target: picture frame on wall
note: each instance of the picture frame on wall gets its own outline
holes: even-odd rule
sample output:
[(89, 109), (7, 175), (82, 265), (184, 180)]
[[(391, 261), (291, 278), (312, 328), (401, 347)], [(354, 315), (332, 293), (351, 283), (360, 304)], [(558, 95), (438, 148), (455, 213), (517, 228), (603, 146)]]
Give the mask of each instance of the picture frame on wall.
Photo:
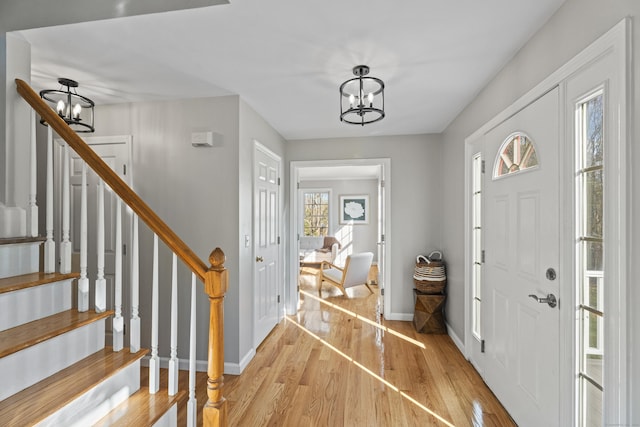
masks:
[(340, 224), (369, 224), (369, 195), (341, 195), (339, 202), (340, 211), (339, 214), (339, 220)]

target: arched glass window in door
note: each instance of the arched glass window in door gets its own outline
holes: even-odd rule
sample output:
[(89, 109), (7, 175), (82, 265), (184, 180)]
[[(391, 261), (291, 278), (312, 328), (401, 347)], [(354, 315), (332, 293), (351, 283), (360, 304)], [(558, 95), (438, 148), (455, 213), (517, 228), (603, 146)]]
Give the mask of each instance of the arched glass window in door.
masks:
[(500, 148), (494, 165), (493, 178), (497, 178), (537, 167), (539, 163), (535, 147), (533, 142), (524, 132), (514, 132), (505, 139)]

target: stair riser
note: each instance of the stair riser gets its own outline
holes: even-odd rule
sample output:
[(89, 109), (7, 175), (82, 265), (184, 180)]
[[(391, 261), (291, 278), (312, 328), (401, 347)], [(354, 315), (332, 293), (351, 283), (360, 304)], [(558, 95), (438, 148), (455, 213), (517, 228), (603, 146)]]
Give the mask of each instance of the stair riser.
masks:
[(72, 279), (24, 289), (17, 291), (0, 294), (0, 331), (4, 330), (71, 309), (72, 305)]
[(177, 426), (177, 405), (173, 405), (157, 422), (153, 424), (153, 427), (173, 427)]
[(105, 327), (104, 320), (100, 320), (43, 342), (0, 359), (0, 377), (3, 385), (0, 389), (0, 401), (19, 391), (40, 381), (56, 372), (73, 364), (104, 347)]
[(129, 396), (137, 391), (140, 385), (140, 365), (138, 360), (97, 385), (91, 390), (82, 395), (61, 410), (42, 421), (36, 426), (66, 426), (83, 427), (91, 425), (98, 421), (118, 405), (129, 398)]
[(4, 278), (32, 273), (39, 271), (39, 250), (40, 242), (31, 242), (27, 243), (20, 243), (4, 245), (0, 245), (0, 278)]

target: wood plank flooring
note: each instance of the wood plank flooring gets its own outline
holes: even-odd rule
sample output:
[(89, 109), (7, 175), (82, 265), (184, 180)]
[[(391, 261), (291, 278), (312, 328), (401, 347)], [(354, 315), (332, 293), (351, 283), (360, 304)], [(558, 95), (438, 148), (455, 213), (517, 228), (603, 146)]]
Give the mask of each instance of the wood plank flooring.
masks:
[[(375, 294), (371, 294), (364, 286), (348, 290), (349, 297), (342, 297), (336, 288), (323, 287), (321, 302), (318, 298), (313, 275), (305, 275), (301, 284), (301, 303), (299, 313), (282, 321), (258, 348), (256, 356), (240, 376), (225, 376), (224, 394), (228, 399), (229, 426), (512, 426), (516, 425), (473, 368), (465, 359), (448, 336), (418, 334), (410, 322), (384, 321), (378, 310), (377, 287), (373, 286)], [(206, 373), (197, 373), (197, 395), (200, 424), (202, 407), (206, 401)], [(180, 372), (181, 390), (187, 387), (187, 372)], [(186, 412), (181, 408), (178, 420), (180, 426), (186, 423)]]

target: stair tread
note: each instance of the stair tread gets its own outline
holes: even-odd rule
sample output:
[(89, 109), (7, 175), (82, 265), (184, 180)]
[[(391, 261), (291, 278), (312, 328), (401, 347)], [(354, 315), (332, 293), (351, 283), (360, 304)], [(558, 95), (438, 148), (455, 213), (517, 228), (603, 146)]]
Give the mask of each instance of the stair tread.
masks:
[(43, 380), (0, 402), (0, 425), (33, 425), (51, 415), (102, 381), (143, 357), (149, 351), (144, 349), (132, 354), (128, 349), (124, 349), (119, 352), (114, 352), (110, 346), (101, 350)]
[(35, 237), (16, 237), (4, 238), (0, 238), (0, 245), (16, 244), (31, 243), (41, 243), (46, 241), (46, 237), (40, 236)]
[(80, 277), (80, 273), (69, 273), (65, 274), (59, 273), (47, 273), (38, 272), (5, 278), (0, 279), (0, 294), (19, 290), (42, 285), (70, 279), (76, 279)]
[(150, 393), (148, 387), (141, 387), (135, 394), (115, 408), (97, 423), (93, 427), (119, 426), (117, 427), (136, 426), (152, 426), (176, 403), (179, 407), (187, 402), (188, 395), (186, 390), (180, 390), (175, 396), (169, 396), (166, 389), (162, 390), (155, 394)]
[(4, 357), (72, 330), (111, 316), (115, 312), (111, 311), (106, 311), (102, 313), (97, 313), (93, 311), (82, 312), (72, 309), (17, 326), (0, 332), (0, 357)]

